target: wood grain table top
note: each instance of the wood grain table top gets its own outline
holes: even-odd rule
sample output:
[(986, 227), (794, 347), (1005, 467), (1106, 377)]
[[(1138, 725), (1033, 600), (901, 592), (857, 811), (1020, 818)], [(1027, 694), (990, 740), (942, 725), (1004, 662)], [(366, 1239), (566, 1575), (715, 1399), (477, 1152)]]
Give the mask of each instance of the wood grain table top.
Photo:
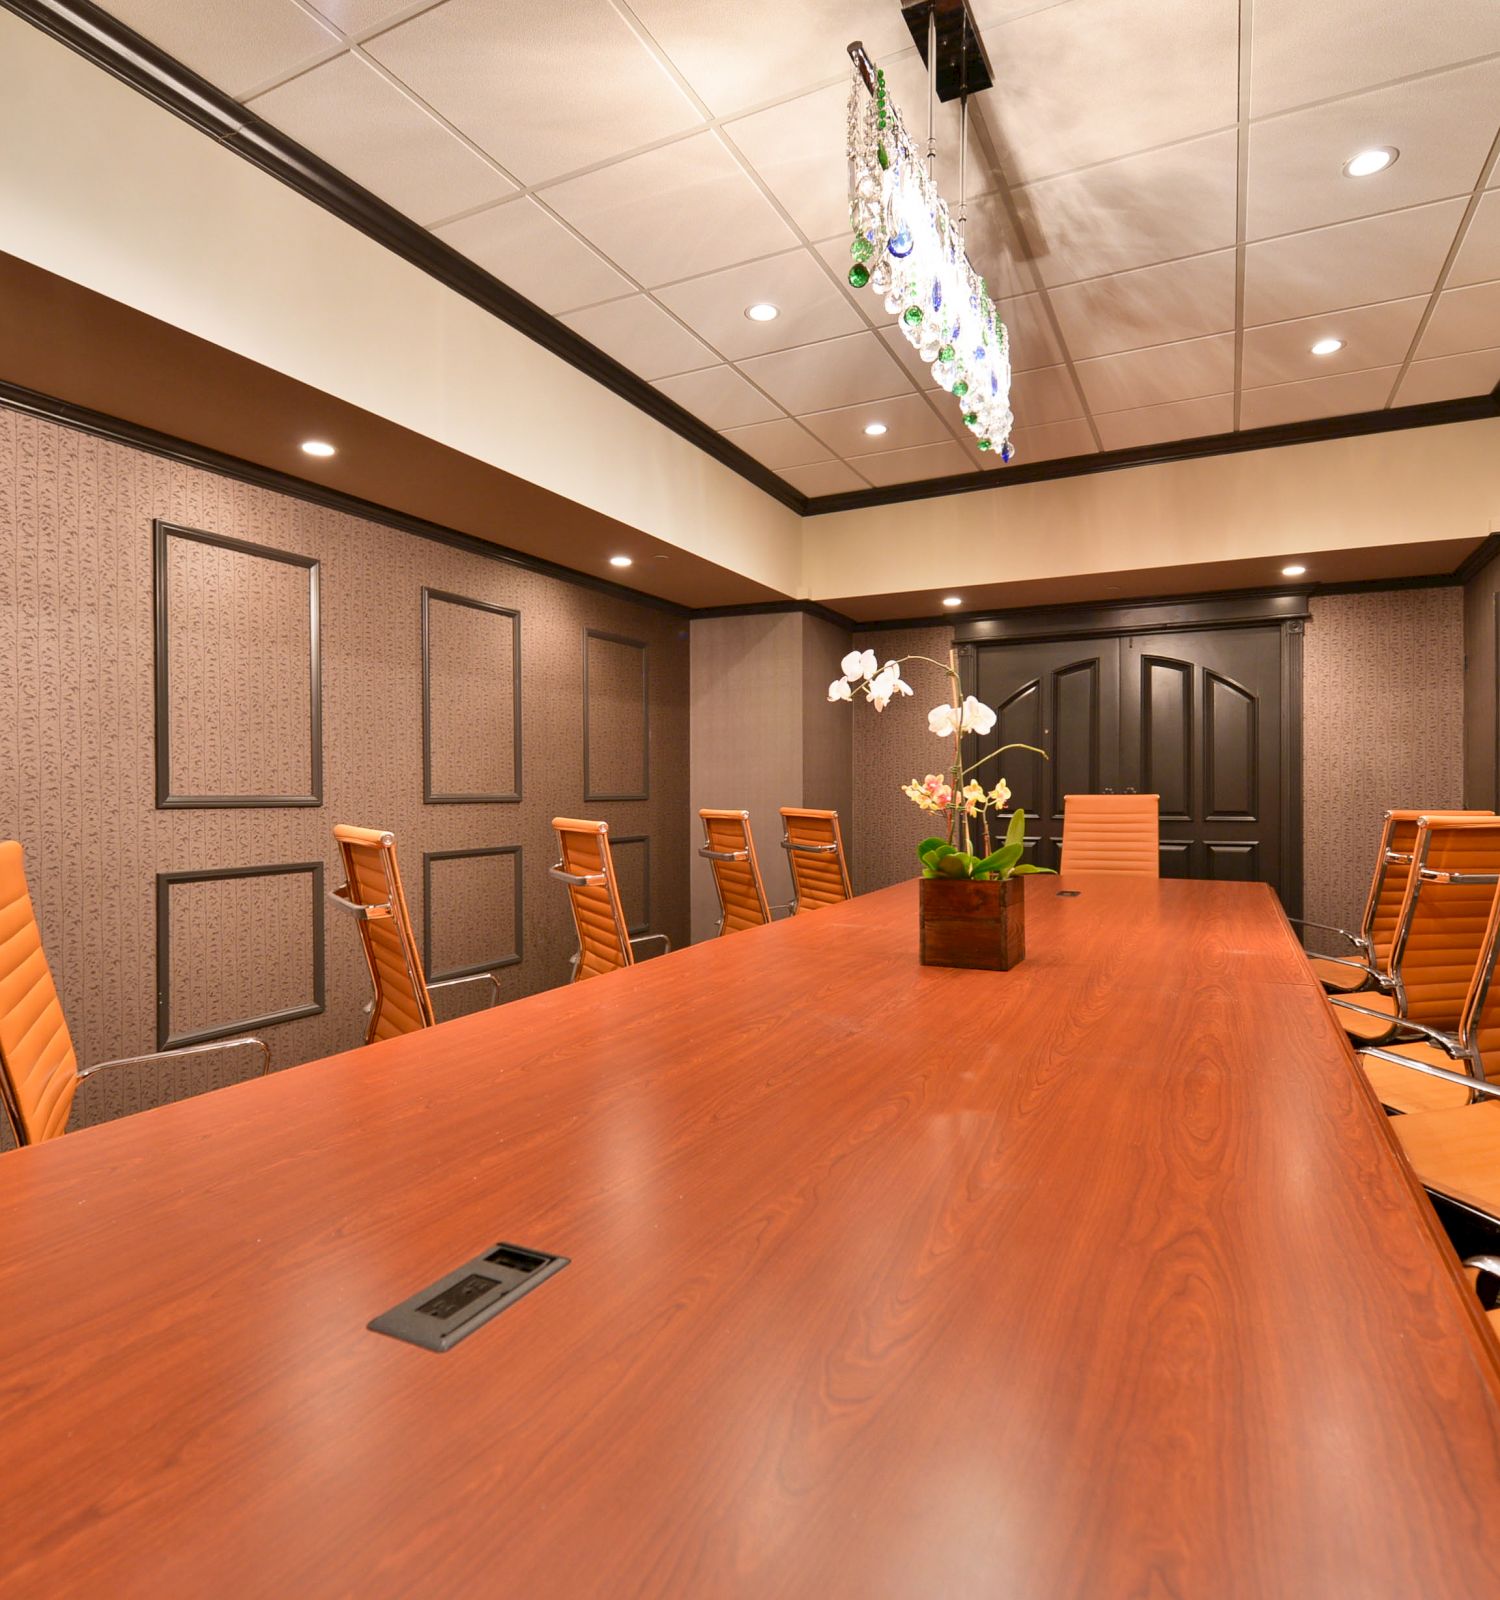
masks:
[[(1027, 961), (1007, 974), (920, 968), (913, 883), (0, 1158), (0, 1588), (6, 1596), (745, 1597), (1418, 1600), (1500, 1595), (1500, 1374), (1492, 1337), (1267, 888), (1075, 876), (1028, 882)], [(442, 1356), (366, 1331), (369, 1320), (500, 1239), (570, 1256), (572, 1265)]]

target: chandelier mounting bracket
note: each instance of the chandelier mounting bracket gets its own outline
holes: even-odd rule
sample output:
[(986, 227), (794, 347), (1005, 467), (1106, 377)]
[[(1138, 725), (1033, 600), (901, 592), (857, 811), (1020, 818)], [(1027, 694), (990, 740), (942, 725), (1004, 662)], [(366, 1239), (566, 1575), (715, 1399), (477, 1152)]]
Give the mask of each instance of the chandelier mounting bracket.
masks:
[[(983, 41), (967, 0), (912, 0), (902, 5), (903, 16), (924, 63), (935, 78), (938, 99), (944, 103), (987, 90), (993, 86), (993, 76)], [(936, 49), (935, 73), (929, 55), (929, 30), (935, 31)]]

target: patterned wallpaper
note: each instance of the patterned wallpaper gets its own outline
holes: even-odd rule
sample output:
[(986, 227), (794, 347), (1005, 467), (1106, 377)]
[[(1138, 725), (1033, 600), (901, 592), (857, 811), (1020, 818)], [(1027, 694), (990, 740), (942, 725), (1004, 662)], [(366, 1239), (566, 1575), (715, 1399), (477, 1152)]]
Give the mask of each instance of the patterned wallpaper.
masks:
[[(423, 852), (519, 843), (524, 849), (525, 960), (500, 974), (507, 998), (563, 982), (574, 940), (562, 890), (546, 874), (556, 854), (549, 820), (559, 813), (603, 816), (618, 834), (649, 836), (652, 927), (687, 942), (688, 636), (682, 619), (0, 408), (0, 661), (0, 834), (21, 839), (44, 941), (83, 1062), (154, 1048), (156, 872), (324, 860), (328, 889), (340, 882), (330, 831), (335, 820), (390, 827), (398, 836), (408, 899), (421, 930)], [(153, 771), (152, 519), (313, 556), (321, 562), (325, 803), (317, 808), (156, 810)], [(267, 767), (273, 786), (292, 781), (280, 763), (307, 704), (267, 705), (296, 691), (307, 658), (282, 587), (301, 573), (280, 565), (268, 585), (259, 562), (188, 545), (189, 558), (173, 571), (175, 617), (206, 650), (182, 684), (175, 765), (236, 789)], [(516, 609), (522, 614), (524, 799), (520, 804), (423, 805), (419, 590), (425, 585)], [(172, 1001), (193, 1024), (268, 1004), (299, 1004), (308, 988), (306, 877), (174, 887)], [(583, 798), (583, 637), (589, 627), (648, 643), (652, 798), (587, 806)], [(325, 907), (327, 1012), (265, 1030), (277, 1068), (357, 1045), (368, 984), (352, 925)], [(443, 965), (515, 945), (509, 862), (442, 865), (436, 954)], [(137, 1103), (138, 1084), (104, 1075), (79, 1099), (74, 1125)], [(470, 737), (505, 743), (507, 696), (479, 696)], [(639, 748), (615, 750), (616, 722), (594, 719), (595, 756), (617, 771), (639, 770)], [(639, 673), (633, 714), (622, 704), (618, 737), (639, 740)], [(483, 778), (491, 761), (452, 750), (451, 767)], [(644, 899), (645, 849), (635, 849), (628, 895)]]
[(1308, 918), (1354, 929), (1364, 906), (1383, 812), (1393, 806), (1454, 807), (1461, 803), (1463, 780), (1463, 591), (1456, 586), (1314, 597), (1305, 634), (1304, 677), (1304, 827), (1305, 913)]
[(521, 620), (498, 612), (455, 603), (432, 594), (428, 609), (428, 664), (431, 717), (431, 788), (435, 796), (503, 796), (517, 793), (515, 672), (516, 638)]

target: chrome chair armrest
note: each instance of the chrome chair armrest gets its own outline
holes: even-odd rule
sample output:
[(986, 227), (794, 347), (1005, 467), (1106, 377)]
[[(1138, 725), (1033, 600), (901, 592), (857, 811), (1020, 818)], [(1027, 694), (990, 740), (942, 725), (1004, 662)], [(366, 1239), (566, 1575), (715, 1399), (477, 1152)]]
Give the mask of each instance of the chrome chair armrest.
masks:
[(365, 905), (354, 902), (348, 896), (348, 885), (344, 884), (340, 889), (328, 891), (326, 898), (330, 903), (361, 921), (384, 920), (394, 916), (394, 906), (389, 902), (377, 905)]
[(1306, 954), (1311, 958), (1330, 963), (1348, 966), (1355, 970), (1366, 973), (1369, 977), (1377, 977), (1375, 971), (1368, 963), (1348, 958), (1337, 957), (1314, 951), (1307, 951)]
[(80, 1069), (77, 1075), (80, 1082), (101, 1071), (115, 1067), (143, 1065), (176, 1059), (184, 1056), (223, 1051), (252, 1046), (261, 1052), (261, 1066), (256, 1076), (264, 1077), (269, 1069), (270, 1059), (269, 1048), (263, 1040), (253, 1036), (243, 1037), (209, 1042), (124, 1058), (117, 1058), (96, 1063)]
[(1345, 940), (1358, 950), (1368, 950), (1368, 943), (1363, 937), (1336, 926), (1301, 918), (1289, 917), (1288, 920), (1293, 926), (1329, 932)]
[(1476, 1097), (1491, 1098), (1500, 1098), (1500, 1087), (1481, 1079), (1408, 1058), (1380, 1048), (1371, 1047), (1358, 1051), (1359, 1056), (1368, 1056), (1461, 1086), (1471, 1091)]
[(769, 918), (774, 921), (778, 913), (784, 916), (792, 916), (796, 910), (796, 901), (780, 904), (768, 905)]
[[(1340, 995), (1330, 995), (1326, 997), (1332, 1005), (1364, 1015), (1379, 1018), (1388, 1022), (1393, 1026), (1405, 1025), (1404, 1020), (1382, 1011), (1359, 1005), (1352, 1000)], [(1410, 1024), (1415, 1027), (1420, 1025)]]
[(632, 949), (640, 945), (659, 942), (663, 947), (663, 953), (671, 953), (672, 948), (669, 937), (660, 933), (649, 933), (638, 936), (632, 936), (628, 939)]
[(1440, 885), (1471, 885), (1492, 886), (1500, 883), (1500, 874), (1474, 873), (1459, 871), (1448, 871), (1425, 867), (1421, 867), (1418, 874), (1422, 881)]
[(565, 870), (561, 860), (549, 868), (549, 874), (567, 884), (578, 886), (600, 886), (608, 881), (605, 873), (579, 874), (570, 873)]
[(740, 863), (748, 861), (749, 857), (749, 850), (719, 851), (704, 847), (698, 851), (699, 857), (713, 861), (733, 862)]
[(502, 991), (498, 976), (494, 971), (487, 971), (426, 983), (429, 993), (487, 980), (493, 987), (494, 993), (489, 1003), (491, 1007), (499, 1003), (502, 997)]
[(831, 843), (822, 844), (800, 843), (792, 841), (784, 836), (781, 842), (783, 849), (800, 853), (815, 854), (836, 854), (838, 850), (837, 844)]
[[(1481, 1254), (1465, 1258), (1463, 1262), (1464, 1267), (1475, 1270), (1482, 1279), (1486, 1277), (1500, 1279), (1500, 1256), (1489, 1254)], [(1493, 1309), (1497, 1300), (1496, 1291), (1492, 1290), (1487, 1293), (1483, 1290), (1479, 1290), (1481, 1303), (1488, 1309)]]
[[(1452, 1035), (1416, 1022), (1402, 1018), (1398, 1025), (1401, 1031), (1417, 1035), (1421, 1038), (1445, 1050), (1450, 1057), (1456, 1060), (1464, 1057), (1466, 1053), (1456, 1037)], [(1416, 1042), (1411, 1039), (1403, 1042)]]

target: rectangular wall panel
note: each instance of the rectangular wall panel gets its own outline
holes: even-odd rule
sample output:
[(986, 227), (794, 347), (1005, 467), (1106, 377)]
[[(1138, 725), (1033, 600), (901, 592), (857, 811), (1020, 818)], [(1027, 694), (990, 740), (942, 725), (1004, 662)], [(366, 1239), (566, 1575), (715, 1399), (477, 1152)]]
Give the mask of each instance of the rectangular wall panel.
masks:
[(522, 846), (509, 845), (423, 853), (423, 962), (429, 982), (488, 971), (520, 963), (524, 952)]
[(491, 603), (424, 587), (422, 591), (422, 635), (424, 798), (427, 803), (518, 802), (521, 798), (521, 649), (519, 612)]
[(322, 797), (321, 681), (319, 627), (319, 563), (304, 556), (247, 541), (156, 521), (154, 546), (157, 805), (163, 809), (319, 805)]
[(315, 861), (157, 874), (158, 1049), (196, 1043), (320, 1013), (324, 1007), (323, 862)]
[(588, 629), (584, 630), (584, 797), (589, 802), (649, 799), (649, 689), (648, 648), (645, 642)]

